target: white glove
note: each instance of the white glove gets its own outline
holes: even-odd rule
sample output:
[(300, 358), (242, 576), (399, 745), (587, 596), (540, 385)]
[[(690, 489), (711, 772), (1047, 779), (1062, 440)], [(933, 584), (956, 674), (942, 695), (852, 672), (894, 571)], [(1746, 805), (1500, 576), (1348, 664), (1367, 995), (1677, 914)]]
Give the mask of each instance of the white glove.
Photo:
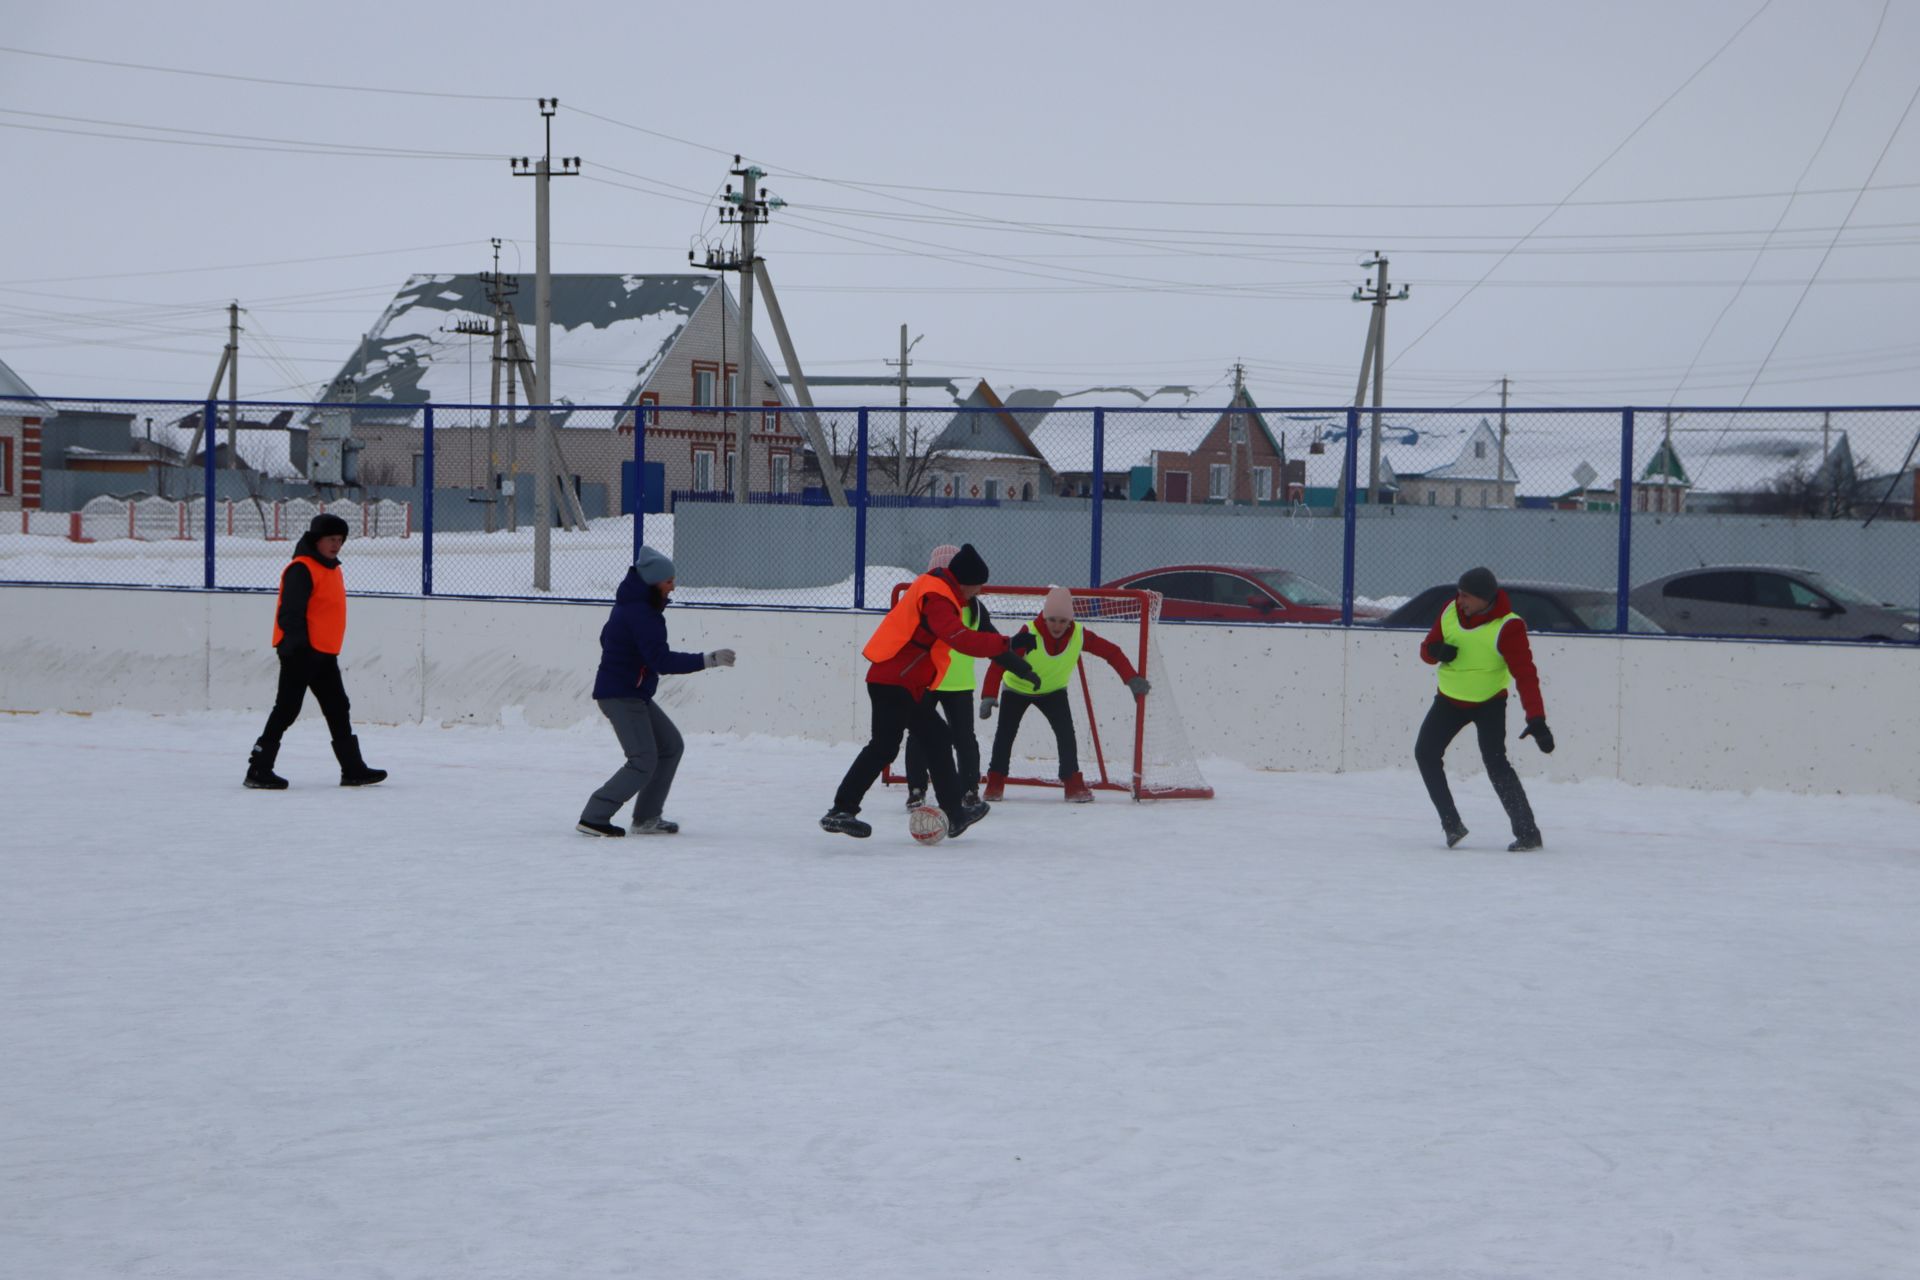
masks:
[(705, 655), (705, 667), (710, 668), (719, 666), (730, 667), (735, 666), (736, 653), (731, 649), (724, 648), (711, 651)]

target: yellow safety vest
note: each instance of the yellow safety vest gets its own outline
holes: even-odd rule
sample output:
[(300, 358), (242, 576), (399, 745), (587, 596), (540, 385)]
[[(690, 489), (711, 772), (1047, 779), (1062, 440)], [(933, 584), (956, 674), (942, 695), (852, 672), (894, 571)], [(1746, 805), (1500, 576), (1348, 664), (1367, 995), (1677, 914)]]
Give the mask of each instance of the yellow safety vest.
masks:
[(1438, 666), (1439, 691), (1447, 697), (1469, 703), (1486, 702), (1505, 692), (1512, 680), (1507, 662), (1497, 649), (1499, 637), (1505, 625), (1515, 616), (1511, 612), (1473, 628), (1466, 628), (1459, 622), (1456, 602), (1450, 602), (1441, 614), (1440, 627), (1443, 641), (1457, 648), (1457, 657)]
[(1084, 641), (1084, 631), (1078, 622), (1072, 623), (1067, 644), (1060, 654), (1047, 653), (1044, 635), (1037, 619), (1025, 624), (1024, 629), (1034, 634), (1038, 643), (1026, 656), (1038, 679), (1037, 684), (1011, 672), (1005, 674), (1003, 682), (1006, 687), (1027, 696), (1037, 696), (1066, 688), (1080, 658)]
[[(976, 688), (974, 656), (950, 649), (948, 667), (945, 675), (933, 688), (938, 691), (972, 691)], [(970, 630), (979, 630), (979, 608), (976, 601), (968, 601), (961, 608), (961, 621)]]

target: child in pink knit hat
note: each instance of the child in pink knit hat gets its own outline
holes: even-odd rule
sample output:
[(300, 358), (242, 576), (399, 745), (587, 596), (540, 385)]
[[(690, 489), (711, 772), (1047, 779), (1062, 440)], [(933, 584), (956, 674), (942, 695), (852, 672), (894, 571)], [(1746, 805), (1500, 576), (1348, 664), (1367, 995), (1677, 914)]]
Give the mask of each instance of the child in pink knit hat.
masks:
[(1037, 676), (1033, 681), (996, 667), (990, 668), (982, 691), (980, 718), (991, 717), (1005, 685), (1005, 709), (996, 730), (989, 762), (985, 798), (989, 803), (1003, 795), (1018, 726), (1029, 706), (1038, 707), (1055, 732), (1060, 775), (1068, 802), (1087, 803), (1094, 798), (1081, 773), (1077, 757), (1077, 742), (1068, 685), (1084, 651), (1107, 661), (1137, 698), (1146, 696), (1151, 686), (1145, 677), (1137, 673), (1120, 647), (1089, 631), (1075, 620), (1073, 596), (1064, 587), (1052, 586), (1044, 598), (1039, 615), (1023, 627), (1034, 634), (1039, 642), (1027, 658)]

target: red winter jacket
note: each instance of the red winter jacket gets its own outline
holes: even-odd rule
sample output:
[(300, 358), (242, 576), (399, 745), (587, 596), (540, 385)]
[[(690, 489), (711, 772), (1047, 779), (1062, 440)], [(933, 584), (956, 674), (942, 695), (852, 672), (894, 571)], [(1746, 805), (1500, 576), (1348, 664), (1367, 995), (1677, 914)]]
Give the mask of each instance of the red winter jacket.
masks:
[[(1544, 719), (1545, 713), (1538, 677), (1524, 620), (1515, 615), (1500, 633), (1496, 648), (1509, 667), (1519, 692), (1526, 720)], [(1461, 626), (1469, 630), (1496, 620), (1513, 612), (1507, 594), (1500, 589), (1487, 610), (1475, 615), (1459, 617)], [(1437, 619), (1420, 645), (1420, 656), (1427, 665), (1438, 665), (1438, 660), (1430, 653), (1430, 645), (1445, 642)], [(1447, 698), (1451, 702), (1465, 706), (1475, 705), (1459, 699)]]
[[(936, 641), (943, 641), (953, 650), (979, 658), (991, 658), (1008, 650), (1008, 638), (996, 632), (972, 630), (965, 625), (957, 608), (943, 595), (930, 592), (923, 597), (920, 624), (909, 642), (892, 658), (871, 664), (866, 679), (869, 684), (892, 685), (908, 689), (917, 700), (934, 682), (934, 665), (931, 659), (931, 648)], [(958, 590), (958, 585), (945, 569), (933, 572)]]
[[(1091, 654), (1103, 659), (1113, 666), (1123, 683), (1132, 680), (1137, 674), (1122, 649), (1083, 626), (1083, 654)], [(1043, 622), (1036, 619), (1040, 642), (1048, 654), (1057, 656), (1065, 650), (1072, 636), (1071, 628), (1056, 639)], [(989, 669), (981, 694), (982, 698), (997, 698), (1000, 694), (1003, 672), (999, 665), (995, 664)]]

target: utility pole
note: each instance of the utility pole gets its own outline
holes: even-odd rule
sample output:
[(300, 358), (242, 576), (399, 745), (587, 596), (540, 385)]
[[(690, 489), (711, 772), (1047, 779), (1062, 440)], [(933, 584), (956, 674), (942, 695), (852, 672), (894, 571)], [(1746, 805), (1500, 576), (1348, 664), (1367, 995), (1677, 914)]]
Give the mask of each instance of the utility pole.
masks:
[(734, 208), (721, 212), (721, 221), (735, 223), (740, 227), (741, 245), (736, 268), (740, 275), (740, 332), (739, 379), (733, 399), (746, 402), (736, 432), (736, 464), (732, 487), (736, 504), (748, 501), (752, 427), (757, 414), (757, 394), (753, 388), (753, 342), (752, 329), (755, 274), (755, 235), (757, 226), (767, 221), (770, 209), (783, 206), (784, 201), (763, 199), (758, 184), (766, 172), (755, 165), (745, 165), (737, 154), (730, 174), (741, 179), (742, 188), (737, 194), (729, 183), (722, 199)]
[[(1242, 477), (1250, 474), (1250, 452), (1246, 420), (1239, 410), (1244, 390), (1244, 365), (1237, 360), (1233, 368), (1234, 383), (1233, 400), (1233, 411), (1229, 416), (1228, 434), (1230, 457), (1230, 479), (1227, 505), (1237, 505)], [(1253, 498), (1249, 481), (1249, 500)], [(1243, 459), (1243, 452), (1248, 456)]]
[(924, 335), (917, 336), (909, 343), (907, 323), (900, 326), (899, 360), (883, 362), (891, 366), (897, 365), (899, 409), (896, 455), (896, 485), (902, 495), (906, 494), (906, 466), (908, 451), (908, 412), (910, 351)]
[(552, 402), (549, 191), (549, 179), (554, 176), (578, 176), (580, 157), (563, 158), (556, 171), (551, 152), (551, 122), (558, 105), (557, 98), (537, 99), (545, 130), (544, 155), (535, 163), (521, 156), (510, 161), (515, 175), (535, 178), (536, 201), (535, 378), (538, 386), (528, 389), (539, 401), (534, 417), (539, 478), (535, 492), (535, 590), (550, 590), (551, 517), (549, 488), (554, 481), (552, 420), (547, 406)]
[[(1409, 290), (1404, 285), (1397, 294), (1391, 292), (1388, 283), (1388, 258), (1376, 251), (1375, 258), (1360, 265), (1377, 269), (1373, 291), (1369, 294), (1365, 285), (1356, 288), (1352, 300), (1371, 302), (1374, 311), (1367, 344), (1372, 366), (1373, 413), (1371, 420), (1368, 503), (1376, 507), (1380, 500), (1381, 420), (1380, 408), (1383, 400), (1385, 332), (1387, 303), (1408, 298)], [(1361, 376), (1363, 386), (1367, 376), (1366, 359), (1364, 355)], [(1356, 408), (1361, 406), (1357, 396)]]
[[(488, 453), (488, 532), (493, 532), (499, 525), (499, 509), (503, 495), (512, 501), (511, 480), (504, 487), (500, 479), (501, 469), (498, 438), (504, 316), (503, 309), (507, 298), (518, 292), (518, 278), (500, 273), (501, 238), (491, 238), (494, 270), (481, 276), (491, 308), (492, 357), (487, 441)], [(508, 423), (509, 432), (516, 431), (510, 412)], [(510, 519), (510, 525), (517, 525), (517, 520)], [(510, 367), (507, 376), (513, 378)]]
[[(228, 449), (227, 470), (235, 468), (237, 456), (237, 375), (239, 326), (238, 317), (240, 310), (236, 301), (229, 304), (229, 336), (224, 358), (227, 375), (228, 404), (227, 423), (227, 439)], [(208, 495), (210, 503), (214, 495)]]
[(1505, 500), (1505, 479), (1508, 431), (1507, 411), (1510, 379), (1504, 375), (1501, 380), (1501, 402), (1497, 467), (1495, 475), (1496, 483), (1496, 496), (1500, 498), (1502, 507), (1508, 505)]

